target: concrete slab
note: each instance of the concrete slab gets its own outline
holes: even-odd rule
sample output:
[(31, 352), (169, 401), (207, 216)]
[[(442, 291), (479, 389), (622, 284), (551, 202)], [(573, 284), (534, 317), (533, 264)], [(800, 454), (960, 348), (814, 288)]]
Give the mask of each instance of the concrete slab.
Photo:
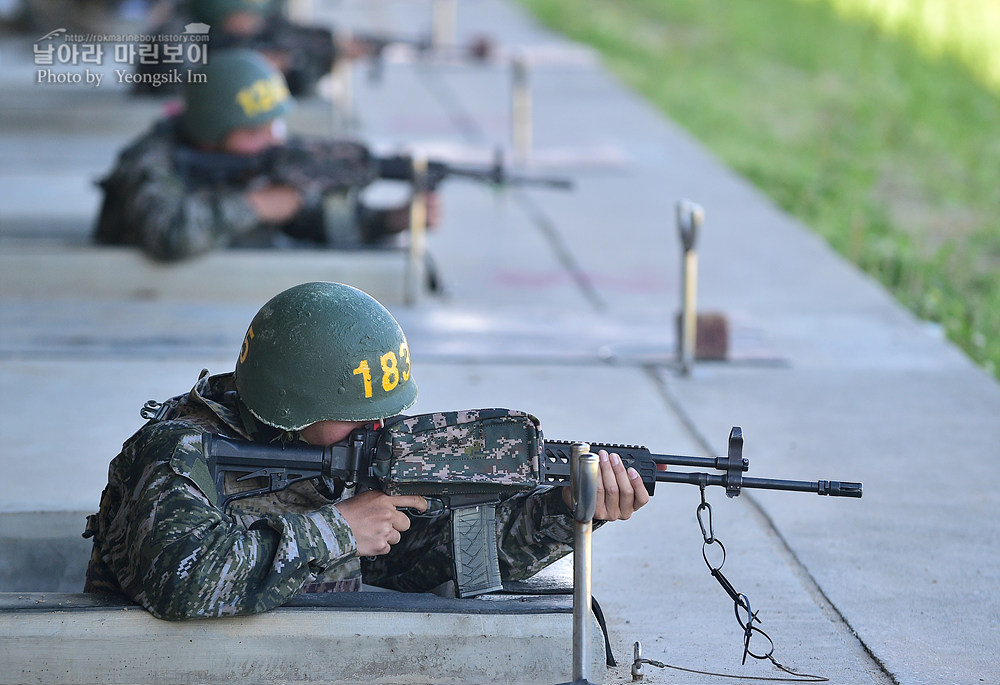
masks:
[[(387, 304), (400, 303), (406, 299), (408, 252), (399, 250), (356, 250), (352, 251), (308, 250), (284, 251), (279, 258), (270, 250), (230, 250), (211, 253), (178, 263), (163, 263), (152, 261), (133, 248), (24, 245), (6, 245), (0, 257), (0, 289), (5, 300), (63, 300), (67, 299), (168, 300), (191, 302), (264, 302), (275, 294), (293, 285), (310, 280), (334, 280), (353, 284)], [(212, 287), (206, 287), (205, 273), (212, 273)]]
[[(572, 639), (572, 605), (567, 597), (518, 597), (484, 600), (449, 600), (430, 595), (375, 592), (302, 596), (291, 604), (258, 616), (181, 622), (159, 621), (140, 608), (86, 595), (0, 592), (0, 683), (257, 683), (274, 681), (312, 683), (493, 683), (499, 674), (508, 683), (562, 682), (571, 679), (572, 659), (553, 660), (552, 655)], [(595, 682), (603, 682), (603, 641), (597, 629), (590, 644)], [(497, 644), (495, 630), (504, 636), (503, 646)]]
[[(764, 379), (757, 370), (715, 371), (710, 397), (693, 384), (674, 383), (674, 392), (700, 426), (720, 428), (727, 418), (738, 414), (753, 431), (747, 438), (752, 467), (765, 458), (784, 474), (849, 473), (866, 484), (863, 506), (838, 507), (837, 521), (829, 521), (824, 501), (789, 501), (774, 493), (752, 495), (827, 597), (899, 682), (975, 682), (971, 676), (989, 681), (997, 666), (991, 656), (999, 648), (996, 627), (1000, 608), (990, 589), (1000, 578), (988, 552), (1000, 539), (991, 514), (1000, 503), (994, 490), (973, 484), (993, 482), (1000, 474), (995, 449), (987, 435), (1000, 407), (1000, 396), (994, 382), (972, 368), (933, 369), (874, 365), (831, 372), (799, 368)], [(754, 395), (753, 404), (736, 399)], [(786, 410), (790, 402), (799, 408), (793, 413)], [(927, 616), (938, 617), (928, 626)], [(924, 629), (911, 629), (924, 621)]]
[(91, 541), (82, 537), (87, 515), (93, 511), (52, 511), (48, 512), (30, 512), (0, 513), (0, 594), (11, 592), (48, 592), (81, 593), (93, 545)]

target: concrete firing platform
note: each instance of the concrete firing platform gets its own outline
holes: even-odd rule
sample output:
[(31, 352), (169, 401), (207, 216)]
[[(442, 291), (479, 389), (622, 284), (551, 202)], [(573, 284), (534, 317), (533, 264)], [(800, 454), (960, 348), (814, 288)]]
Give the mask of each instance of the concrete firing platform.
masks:
[[(353, 283), (389, 306), (403, 303), (407, 295), (409, 252), (401, 249), (317, 250), (284, 251), (279, 259), (274, 259), (274, 251), (248, 249), (217, 251), (190, 260), (166, 263), (152, 261), (135, 248), (100, 247), (87, 245), (17, 244), (6, 243), (0, 253), (0, 291), (3, 301), (25, 301), (78, 300), (208, 302), (228, 303), (249, 302), (259, 305), (280, 291), (304, 281), (329, 280)], [(415, 293), (418, 298), (423, 294), (421, 289)], [(211, 273), (210, 286), (205, 279)]]
[[(50, 593), (0, 593), (0, 684), (211, 682), (244, 683), (278, 682), (289, 683), (451, 683), (494, 682), (498, 673), (509, 683), (553, 683), (567, 681), (572, 670), (572, 658), (552, 659), (572, 638), (572, 600), (565, 595), (495, 597), (488, 599), (457, 600), (428, 595), (379, 592), (301, 595), (285, 606), (257, 616), (178, 622), (159, 621), (137, 606), (91, 595)], [(591, 671), (602, 680), (604, 644), (594, 620)], [(495, 635), (504, 635), (501, 647)]]

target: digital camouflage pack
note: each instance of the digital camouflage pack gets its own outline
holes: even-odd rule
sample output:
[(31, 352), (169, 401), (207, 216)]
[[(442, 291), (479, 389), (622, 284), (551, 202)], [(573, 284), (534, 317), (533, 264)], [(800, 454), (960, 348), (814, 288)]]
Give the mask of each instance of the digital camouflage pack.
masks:
[(499, 487), (508, 492), (531, 490), (539, 483), (539, 462), (543, 442), (538, 419), (523, 412), (507, 409), (478, 409), (424, 414), (387, 421), (380, 434), (373, 463), (373, 473), (383, 484), (387, 494), (413, 494), (439, 496), (477, 495), (496, 493)]
[(497, 554), (496, 527), (496, 506), (502, 497), (534, 489), (539, 483), (539, 465), (543, 442), (538, 420), (527, 413), (506, 409), (482, 409), (424, 414), (388, 422), (380, 434), (371, 470), (389, 494), (416, 494), (446, 499), (451, 510), (453, 553), (458, 596), (468, 596), (501, 589), (502, 585)]

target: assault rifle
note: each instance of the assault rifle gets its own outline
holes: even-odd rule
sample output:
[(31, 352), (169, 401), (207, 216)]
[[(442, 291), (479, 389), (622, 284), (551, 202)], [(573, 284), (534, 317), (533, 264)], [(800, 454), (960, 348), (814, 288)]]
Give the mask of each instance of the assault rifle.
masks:
[(173, 159), (178, 173), (194, 186), (249, 183), (257, 179), (267, 179), (274, 183), (290, 185), (302, 191), (315, 190), (321, 194), (340, 192), (365, 186), (379, 179), (408, 181), (417, 184), (424, 190), (433, 191), (448, 178), (465, 178), (497, 186), (536, 186), (567, 190), (573, 187), (572, 181), (563, 177), (530, 176), (511, 173), (499, 154), (491, 165), (456, 165), (429, 159), (423, 179), (414, 178), (413, 158), (408, 155), (375, 156), (366, 145), (352, 141), (295, 139), (283, 145), (273, 147), (254, 155), (238, 155), (229, 153), (204, 151), (188, 146), (176, 146)]
[[(482, 466), (473, 466), (467, 474), (462, 472), (462, 462), (469, 464), (486, 461), (488, 449), (474, 444), (454, 448), (454, 439), (444, 446), (415, 442), (416, 460), (407, 460), (412, 473), (444, 472), (448, 476), (435, 481), (399, 478), (399, 472), (386, 468), (386, 458), (396, 458), (399, 450), (380, 444), (380, 433), (394, 424), (390, 419), (384, 429), (358, 428), (344, 441), (325, 447), (300, 444), (268, 445), (235, 440), (207, 433), (203, 435), (203, 447), (216, 487), (220, 507), (224, 509), (234, 500), (283, 490), (293, 483), (306, 480), (318, 480), (333, 492), (337, 481), (363, 489), (389, 490), (392, 494), (420, 494), (427, 498), (434, 512), (451, 511), (457, 587), (460, 597), (501, 589), (495, 533), (495, 506), (506, 497), (544, 485), (565, 487), (570, 485), (570, 441), (543, 441), (536, 461), (529, 448), (519, 450), (518, 460), (528, 454), (529, 476), (511, 471), (511, 478), (483, 478)], [(636, 468), (649, 494), (653, 496), (657, 482), (686, 483), (695, 485), (724, 487), (729, 497), (738, 496), (744, 487), (809, 492), (821, 495), (861, 498), (862, 483), (834, 481), (801, 481), (743, 477), (750, 461), (742, 456), (743, 440), (741, 428), (734, 427), (729, 437), (728, 455), (719, 457), (706, 457), (654, 454), (643, 446), (590, 443), (593, 453), (602, 449), (620, 454), (624, 466)], [(226, 474), (232, 474), (238, 484), (252, 486), (252, 479), (264, 479), (264, 485), (225, 495)], [(721, 473), (664, 471), (656, 468), (660, 465), (707, 468)], [(504, 436), (504, 447), (532, 442)], [(493, 461), (494, 471), (506, 469), (513, 461), (502, 461)], [(445, 462), (440, 455), (450, 449), (452, 453)], [(508, 410), (479, 410), (484, 413)]]

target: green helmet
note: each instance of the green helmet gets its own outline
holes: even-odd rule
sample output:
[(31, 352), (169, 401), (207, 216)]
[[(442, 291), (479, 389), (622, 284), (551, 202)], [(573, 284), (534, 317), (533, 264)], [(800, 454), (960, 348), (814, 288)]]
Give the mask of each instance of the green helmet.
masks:
[(198, 143), (217, 144), (234, 128), (260, 126), (285, 114), (291, 109), (293, 102), (283, 75), (262, 55), (250, 49), (231, 49), (212, 53), (207, 64), (196, 70), (195, 74), (204, 74), (204, 78), (192, 78), (184, 85), (185, 110), (181, 117), (182, 130), (190, 139)]
[(323, 420), (354, 421), (373, 421), (398, 414), (413, 404), (417, 394), (417, 387), (410, 373), (410, 355), (407, 341), (398, 323), (382, 305), (368, 294), (345, 284), (326, 282), (310, 282), (293, 287), (278, 294), (261, 308), (250, 324), (236, 366), (236, 385), (239, 396), (255, 417), (273, 427), (293, 431)]
[(215, 24), (224, 19), (226, 15), (236, 12), (252, 12), (267, 15), (276, 11), (274, 0), (191, 0), (187, 3), (188, 11), (195, 21), (211, 24)]

